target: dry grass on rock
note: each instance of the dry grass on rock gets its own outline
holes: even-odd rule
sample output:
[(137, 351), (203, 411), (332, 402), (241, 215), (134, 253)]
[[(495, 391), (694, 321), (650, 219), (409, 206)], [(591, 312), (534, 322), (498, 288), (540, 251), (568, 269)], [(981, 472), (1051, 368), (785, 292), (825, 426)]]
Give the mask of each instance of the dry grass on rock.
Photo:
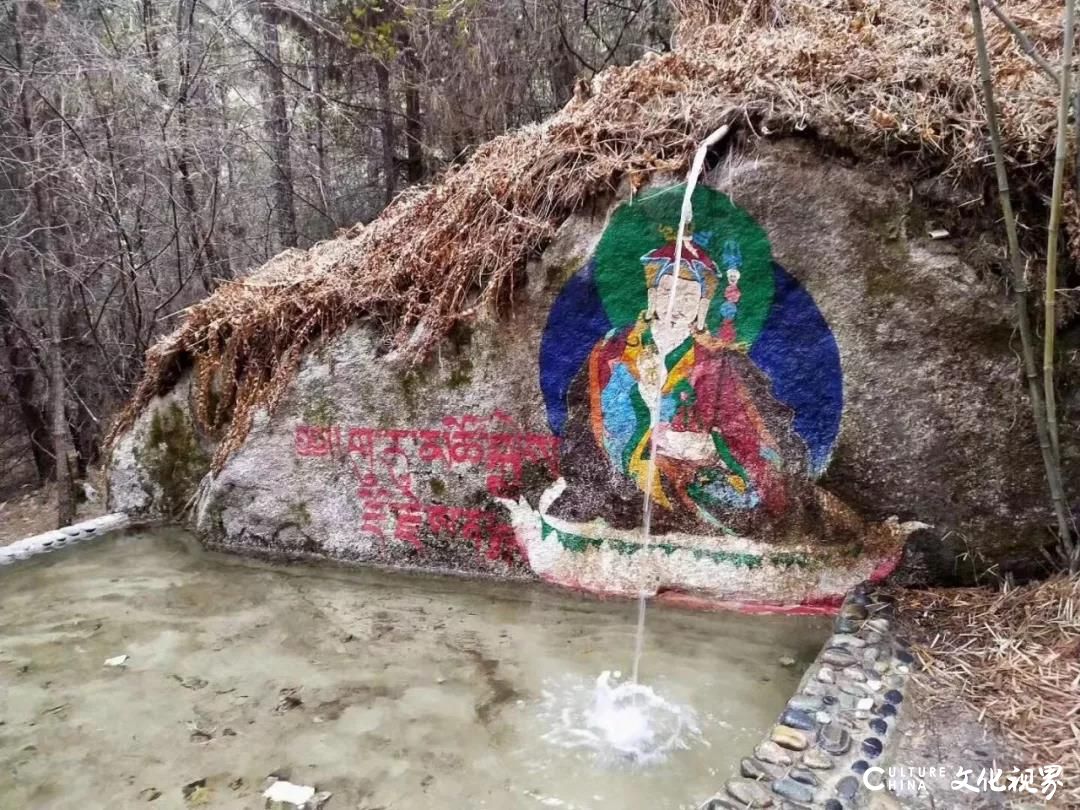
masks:
[[(169, 388), (181, 368), (196, 368), (196, 417), (208, 428), (222, 433), (215, 468), (244, 440), (255, 407), (276, 405), (312, 341), (337, 335), (359, 318), (381, 325), (392, 347), (412, 362), (421, 360), (458, 321), (509, 305), (520, 268), (549, 242), (559, 225), (593, 195), (611, 191), (627, 178), (635, 189), (656, 172), (682, 171), (700, 139), (720, 125), (731, 121), (748, 138), (800, 131), (862, 157), (903, 156), (960, 177), (989, 177), (967, 4), (961, 0), (913, 3), (908, 0), (758, 0), (749, 2), (682, 2), (683, 21), (676, 51), (601, 73), (590, 88), (547, 122), (493, 140), (428, 187), (405, 192), (370, 225), (352, 229), (306, 252), (287, 251), (249, 278), (229, 283), (187, 311), (183, 324), (149, 351), (144, 377), (109, 438), (127, 429), (153, 396)], [(1000, 84), (1005, 146), (1013, 162), (1038, 175), (1052, 150), (1056, 89), (1017, 48), (1000, 23), (988, 18), (988, 33)], [(1017, 0), (1005, 4), (1052, 63), (1057, 58), (1057, 11), (1035, 0)]]
[(1002, 732), (1028, 760), (1016, 767), (1061, 765), (1065, 789), (1056, 795), (1053, 806), (1080, 807), (1080, 578), (1060, 578), (999, 593), (988, 589), (960, 589), (897, 592), (906, 618), (917, 626), (917, 633), (925, 641), (912, 647), (924, 669), (915, 676), (928, 698), (946, 704), (959, 699)]

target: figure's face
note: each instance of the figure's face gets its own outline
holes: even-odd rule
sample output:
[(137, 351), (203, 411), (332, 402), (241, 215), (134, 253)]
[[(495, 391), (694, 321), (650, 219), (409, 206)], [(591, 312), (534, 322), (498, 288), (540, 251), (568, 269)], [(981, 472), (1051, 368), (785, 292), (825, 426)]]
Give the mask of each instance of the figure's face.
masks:
[[(699, 315), (703, 304), (707, 305), (707, 300), (702, 297), (700, 284), (696, 280), (680, 278), (671, 273), (661, 279), (656, 290), (656, 308), (657, 318), (674, 327), (689, 329)], [(674, 287), (674, 300), (672, 303), (672, 291)]]

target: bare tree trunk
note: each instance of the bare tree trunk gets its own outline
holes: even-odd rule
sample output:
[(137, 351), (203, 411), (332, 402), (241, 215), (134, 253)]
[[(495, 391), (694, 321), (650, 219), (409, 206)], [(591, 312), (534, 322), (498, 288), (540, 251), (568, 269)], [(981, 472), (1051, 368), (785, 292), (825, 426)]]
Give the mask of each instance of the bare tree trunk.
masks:
[(12, 386), (19, 409), (21, 420), (29, 441), (33, 460), (39, 483), (43, 484), (53, 476), (53, 457), (49, 448), (50, 438), (48, 434), (46, 416), (39, 405), (35, 396), (35, 379), (34, 362), (28, 349), (18, 335), (13, 308), (9, 306), (6, 293), (0, 290), (0, 320), (3, 324), (0, 334), (11, 375)]
[(411, 48), (407, 48), (405, 53), (406, 75), (405, 93), (407, 177), (410, 183), (420, 183), (425, 177), (422, 145), (423, 133), (423, 123), (421, 117), (420, 95), (421, 67), (418, 59)]
[(218, 268), (218, 251), (215, 244), (212, 223), (204, 229), (203, 220), (193, 178), (194, 150), (192, 143), (190, 119), (190, 102), (196, 91), (195, 87), (198, 77), (192, 75), (191, 45), (195, 23), (194, 19), (196, 0), (180, 0), (177, 11), (178, 66), (180, 79), (176, 103), (179, 147), (176, 151), (176, 162), (180, 177), (190, 236), (193, 266), (207, 292), (211, 292), (217, 285), (214, 276), (215, 270), (224, 271), (220, 274), (226, 276), (232, 275), (228, 267)]
[[(315, 33), (312, 38), (310, 68), (315, 124), (316, 176), (315, 180), (324, 213), (336, 229), (337, 225), (336, 218), (330, 209), (327, 187), (331, 182), (327, 169), (325, 139), (325, 107), (323, 93), (323, 50), (321, 33)], [(310, 7), (313, 18), (318, 14), (317, 0), (311, 0)]]
[(397, 190), (395, 151), (396, 131), (394, 119), (393, 101), (391, 92), (389, 71), (386, 65), (376, 60), (375, 65), (381, 115), (382, 168), (386, 205), (391, 202)]
[(565, 12), (561, 0), (556, 0), (550, 6), (553, 19), (552, 23), (555, 30), (552, 37), (555, 41), (550, 43), (549, 47), (553, 57), (550, 65), (549, 78), (556, 108), (561, 107), (567, 103), (573, 95), (574, 88), (578, 72), (578, 63), (565, 37), (564, 28)]
[(298, 237), (294, 202), (289, 125), (287, 118), (286, 99), (281, 64), (278, 25), (272, 7), (266, 3), (260, 3), (260, 18), (263, 41), (266, 88), (266, 127), (270, 141), (271, 154), (274, 164), (272, 181), (274, 213), (279, 240), (281, 247), (292, 247), (298, 243)]
[[(50, 192), (43, 179), (31, 175), (27, 177), (31, 188), (36, 226), (32, 239), (36, 251), (45, 292), (46, 306), (46, 362), (48, 370), (48, 395), (50, 423), (57, 489), (57, 517), (59, 526), (69, 525), (74, 519), (74, 496), (70, 462), (73, 450), (66, 412), (66, 388), (63, 363), (62, 336), (60, 319), (62, 304), (52, 262), (55, 256), (52, 235), (54, 220)], [(25, 81), (20, 89), (19, 101), (26, 146), (24, 151), (28, 167), (42, 166), (34, 138), (36, 130), (27, 87)], [(18, 4), (14, 5), (12, 15), (16, 64), (21, 73), (24, 68), (24, 61), (20, 27)]]
[(48, 263), (48, 255), (42, 255), (40, 260), (47, 305), (47, 328), (48, 396), (53, 453), (56, 460), (55, 475), (57, 486), (57, 516), (58, 526), (65, 526), (74, 522), (75, 510), (71, 463), (74, 452), (66, 412), (66, 385), (63, 364), (63, 352), (60, 319), (61, 302), (56, 280)]

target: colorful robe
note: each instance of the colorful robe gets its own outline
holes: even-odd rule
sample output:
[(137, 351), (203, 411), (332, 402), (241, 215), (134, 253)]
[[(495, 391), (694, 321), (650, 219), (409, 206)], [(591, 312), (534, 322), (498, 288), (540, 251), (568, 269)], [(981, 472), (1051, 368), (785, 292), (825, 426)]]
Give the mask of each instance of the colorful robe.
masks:
[[(788, 510), (792, 487), (806, 481), (807, 449), (791, 428), (792, 412), (773, 398), (768, 381), (741, 349), (723, 344), (707, 335), (693, 335), (666, 356), (660, 411), (661, 430), (676, 433), (685, 431), (710, 437), (712, 451), (706, 459), (675, 458), (658, 445), (652, 489), (654, 528), (745, 530), (759, 513), (774, 519)], [(651, 444), (650, 394), (639, 385), (646, 360), (655, 363), (659, 354), (647, 322), (641, 317), (633, 326), (611, 333), (595, 347), (571, 391), (570, 413), (561, 466), (572, 490), (575, 478), (586, 486), (604, 486), (598, 467), (606, 460), (608, 488), (619, 478), (633, 482), (637, 498), (618, 486), (611, 504), (619, 511), (618, 500), (625, 501), (624, 518), (611, 520), (615, 525), (640, 523), (641, 497), (647, 486)], [(587, 519), (588, 507), (579, 492), (565, 499), (566, 516)]]

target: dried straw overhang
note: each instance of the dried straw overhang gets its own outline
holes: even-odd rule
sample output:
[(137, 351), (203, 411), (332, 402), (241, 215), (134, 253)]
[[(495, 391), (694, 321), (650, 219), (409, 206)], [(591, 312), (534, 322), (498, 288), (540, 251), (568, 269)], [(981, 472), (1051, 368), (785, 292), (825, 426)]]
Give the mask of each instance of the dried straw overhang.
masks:
[[(891, 158), (982, 184), (991, 174), (966, 0), (783, 0), (740, 2), (684, 3), (674, 52), (649, 56), (628, 67), (608, 69), (549, 121), (495, 139), (429, 186), (404, 193), (371, 224), (352, 229), (305, 252), (287, 251), (245, 279), (229, 282), (188, 311), (180, 327), (149, 350), (143, 379), (110, 434), (110, 441), (128, 428), (153, 396), (170, 388), (183, 368), (195, 370), (195, 416), (205, 429), (221, 434), (214, 466), (218, 468), (246, 436), (255, 407), (276, 405), (313, 341), (336, 335), (360, 318), (382, 325), (390, 346), (419, 361), (459, 322), (481, 309), (494, 310), (509, 303), (520, 269), (549, 242), (559, 225), (589, 198), (616, 188), (626, 178), (636, 187), (658, 172), (682, 171), (700, 139), (725, 122), (749, 139), (800, 132), (862, 159)], [(1012, 162), (1032, 177), (1049, 176), (1048, 156), (1053, 146), (1057, 89), (1020, 50), (1004, 25), (988, 18), (989, 43), (996, 71), (1005, 147)], [(1017, 0), (1006, 8), (1052, 65), (1061, 48), (1058, 11), (1039, 0)]]

